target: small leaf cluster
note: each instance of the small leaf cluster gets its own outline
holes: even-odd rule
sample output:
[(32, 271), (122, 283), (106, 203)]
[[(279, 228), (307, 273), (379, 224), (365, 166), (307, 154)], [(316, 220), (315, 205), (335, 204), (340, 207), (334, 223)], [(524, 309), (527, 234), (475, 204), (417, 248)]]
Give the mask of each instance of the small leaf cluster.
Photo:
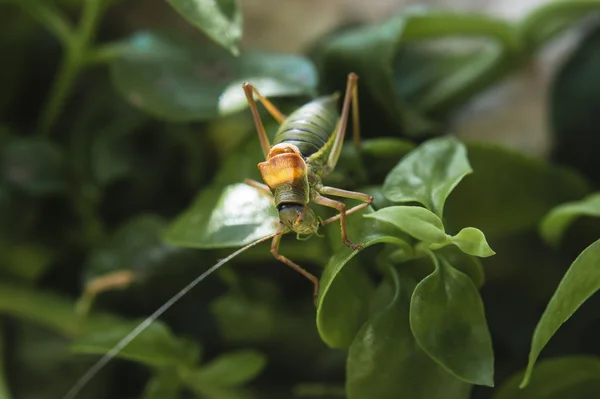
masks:
[[(599, 0), (560, 0), (544, 3), (517, 20), (423, 6), (405, 7), (379, 23), (345, 27), (320, 38), (301, 55), (244, 46), (244, 16), (238, 0), (169, 0), (165, 3), (128, 0), (0, 0), (0, 48), (6, 60), (0, 64), (0, 399), (62, 397), (102, 355), (117, 356), (79, 392), (81, 398), (210, 399), (307, 398), (514, 399), (595, 398), (600, 390), (600, 360), (597, 355), (597, 311), (600, 283), (600, 143), (597, 126), (600, 103), (600, 29), (594, 16), (600, 8)], [(323, 227), (321, 234), (303, 242), (285, 235), (279, 251), (320, 278), (320, 289), (315, 309), (309, 282), (272, 258), (267, 243), (252, 247), (211, 275), (117, 353), (111, 352), (117, 343), (184, 286), (234, 250), (277, 231), (278, 213), (269, 198), (242, 182), (246, 178), (261, 180), (256, 164), (264, 159), (241, 85), (249, 80), (286, 115), (317, 96), (343, 92), (348, 72), (357, 72), (362, 142), (358, 149), (348, 139), (335, 170), (323, 182), (329, 186), (372, 194), (373, 205), (348, 217), (348, 238), (366, 247), (356, 251), (342, 244), (338, 223)], [(584, 33), (551, 79), (547, 108), (551, 148), (547, 157), (535, 157), (490, 141), (463, 140), (452, 133), (456, 115), (480, 94), (531, 64), (548, 44), (575, 26)], [(147, 10), (176, 18), (170, 28), (146, 20)], [(260, 109), (269, 136), (278, 125)], [(333, 215), (330, 210), (313, 208), (322, 219)], [(140, 22), (122, 21), (133, 15), (142, 17)]]

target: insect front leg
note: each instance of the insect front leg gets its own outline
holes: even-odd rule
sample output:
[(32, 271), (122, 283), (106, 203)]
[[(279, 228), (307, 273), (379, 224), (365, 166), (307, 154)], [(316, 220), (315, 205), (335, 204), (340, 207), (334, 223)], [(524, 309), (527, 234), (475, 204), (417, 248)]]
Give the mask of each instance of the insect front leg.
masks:
[[(364, 193), (349, 191), (327, 186), (323, 186), (318, 190), (321, 194), (337, 196), (339, 197), (359, 200), (364, 201), (363, 203), (355, 206), (345, 212), (345, 215), (349, 215), (365, 208), (371, 204), (373, 200), (372, 196)], [(341, 218), (341, 213), (328, 219), (327, 219), (322, 222), (323, 225), (329, 224)]]
[[(335, 217), (340, 219), (341, 234), (343, 242), (348, 246), (355, 250), (360, 249), (365, 245), (363, 244), (354, 244), (348, 239), (346, 225), (346, 215), (349, 213), (346, 211), (346, 207), (344, 203), (317, 194), (317, 195), (314, 199), (314, 203), (321, 205), (337, 209), (340, 213)], [(359, 205), (360, 206), (365, 207), (369, 204), (367, 203)], [(330, 223), (329, 218), (323, 223), (325, 224)]]
[[(280, 254), (279, 253), (279, 246), (282, 238), (282, 234), (277, 234), (273, 239), (271, 247), (271, 254), (278, 260), (283, 263), (287, 265), (301, 274), (312, 282), (314, 286), (313, 298), (316, 305), (318, 295), (319, 287), (319, 281), (316, 276), (307, 271), (289, 259)], [(279, 232), (283, 232), (283, 225), (280, 225)]]

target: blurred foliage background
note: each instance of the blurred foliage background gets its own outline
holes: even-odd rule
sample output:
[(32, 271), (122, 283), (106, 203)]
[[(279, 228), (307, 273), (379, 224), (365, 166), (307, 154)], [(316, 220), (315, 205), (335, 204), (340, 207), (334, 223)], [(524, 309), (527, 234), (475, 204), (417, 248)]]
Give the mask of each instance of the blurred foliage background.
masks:
[[(485, 282), (480, 289), (494, 350), (495, 388), (477, 386), (436, 394), (441, 398), (593, 398), (600, 392), (597, 297), (591, 297), (549, 343), (541, 358), (567, 356), (541, 364), (529, 392), (516, 389), (527, 360), (532, 334), (557, 285), (577, 255), (600, 237), (600, 225), (591, 210), (572, 223), (555, 246), (548, 245), (538, 231), (543, 218), (558, 204), (582, 199), (600, 186), (600, 165), (597, 114), (600, 109), (600, 40), (596, 0), (564, 2), (555, 7), (547, 1), (438, 1), (250, 0), (213, 2), (228, 19), (243, 18), (241, 42), (222, 46), (176, 11), (178, 1), (106, 0), (0, 0), (0, 202), (0, 398), (36, 399), (61, 398), (96, 360), (122, 337), (200, 273), (244, 243), (260, 237), (261, 220), (253, 234), (212, 232), (207, 221), (223, 208), (221, 193), (247, 178), (259, 178), (256, 165), (262, 157), (249, 111), (245, 108), (241, 82), (253, 79), (287, 114), (313, 96), (343, 89), (349, 71), (360, 74), (361, 117), (365, 146), (361, 164), (353, 150), (347, 147), (330, 185), (374, 190), (376, 207), (387, 206), (385, 198), (375, 195), (390, 170), (414, 147), (436, 136), (453, 134), (465, 141), (473, 171), (448, 199), (443, 223), (454, 233), (462, 226), (480, 227), (497, 255), (482, 260)], [(245, 252), (191, 291), (88, 383), (80, 398), (364, 398), (364, 387), (349, 384), (348, 348), (330, 348), (318, 333), (309, 283), (272, 259), (265, 243)], [(319, 275), (335, 249), (337, 227), (327, 231), (328, 240), (284, 241), (282, 252)], [(378, 247), (366, 249), (355, 261), (376, 276)], [(395, 384), (377, 397), (421, 399), (417, 390), (397, 396), (412, 385)], [(251, 197), (236, 206), (266, 219), (274, 214)], [(403, 380), (433, 386), (446, 377), (424, 370)], [(241, 58), (234, 57), (226, 46), (241, 48)], [(381, 374), (394, 371), (383, 359)], [(351, 309), (353, 304), (340, 303), (333, 310)], [(270, 132), (276, 127), (271, 118), (264, 118)], [(471, 36), (455, 45), (455, 36)]]

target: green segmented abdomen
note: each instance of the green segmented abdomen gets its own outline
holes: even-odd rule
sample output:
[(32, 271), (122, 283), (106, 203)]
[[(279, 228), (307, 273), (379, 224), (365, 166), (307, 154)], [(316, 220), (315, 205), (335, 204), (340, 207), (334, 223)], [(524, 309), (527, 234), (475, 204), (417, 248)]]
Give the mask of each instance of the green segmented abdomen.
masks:
[(303, 106), (291, 114), (280, 127), (275, 135), (274, 144), (285, 143), (296, 145), (304, 157), (308, 157), (322, 148), (329, 139), (333, 132), (337, 123), (338, 118), (337, 105), (337, 96), (329, 96), (317, 99)]

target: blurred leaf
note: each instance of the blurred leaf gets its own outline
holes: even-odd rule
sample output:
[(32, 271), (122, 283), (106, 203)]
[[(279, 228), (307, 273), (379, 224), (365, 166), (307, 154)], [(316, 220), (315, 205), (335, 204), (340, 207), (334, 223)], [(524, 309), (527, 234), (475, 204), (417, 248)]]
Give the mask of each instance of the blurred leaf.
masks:
[(211, 302), (210, 307), (211, 312), (216, 318), (220, 328), (221, 333), (226, 340), (236, 342), (260, 342), (268, 340), (272, 333), (276, 323), (275, 316), (272, 309), (263, 302), (253, 301), (244, 297), (231, 293), (223, 295)]
[(589, 31), (556, 74), (551, 84), (550, 95), (550, 120), (553, 139), (552, 152), (551, 156), (554, 161), (571, 166), (594, 182), (596, 186), (600, 184), (600, 160), (597, 150), (600, 146), (600, 135), (597, 128), (598, 118), (597, 111), (600, 107), (600, 82), (597, 72), (600, 67), (600, 26)]
[[(500, 49), (513, 49), (518, 46), (513, 30), (509, 23), (483, 15), (449, 12), (418, 6), (404, 8), (401, 13), (391, 16), (384, 22), (348, 29), (325, 39), (317, 48), (315, 57), (328, 92), (341, 86), (341, 80), (347, 72), (355, 72), (360, 76), (361, 112), (370, 125), (381, 124), (381, 120), (388, 120), (401, 129), (403, 134), (414, 137), (426, 133), (439, 132), (440, 128), (430, 116), (432, 112), (447, 114), (451, 106), (460, 105), (482, 89), (480, 84), (475, 91), (473, 82), (481, 76), (484, 71), (490, 70), (498, 64)], [(450, 46), (432, 40), (450, 37), (482, 39), (486, 42), (474, 48), (466, 46)]]
[(441, 220), (433, 213), (427, 209), (417, 206), (391, 206), (379, 210), (370, 214), (365, 215), (365, 217), (375, 219), (392, 224), (419, 240), (429, 243), (445, 243), (448, 238), (444, 231), (444, 227)]
[[(351, 259), (355, 257), (358, 252), (340, 243), (334, 251), (322, 274), (320, 281), (317, 314), (317, 326), (322, 339), (329, 347), (345, 347), (349, 346), (366, 317), (369, 294), (371, 290), (370, 283), (365, 270), (360, 264), (354, 264), (349, 267), (345, 267)], [(389, 243), (397, 246), (408, 254), (412, 254), (412, 249), (407, 242), (408, 238), (400, 231), (392, 225), (372, 218), (357, 218), (353, 223), (348, 225), (348, 234), (356, 242), (361, 242), (365, 244), (365, 248), (378, 243)], [(358, 214), (363, 215), (372, 212), (368, 209)]]
[(599, 9), (600, 5), (597, 1), (579, 0), (556, 0), (545, 3), (547, 4), (542, 3), (530, 12), (520, 21), (516, 27), (520, 35), (524, 40), (530, 51), (534, 51), (536, 47), (543, 45), (558, 34), (571, 27), (579, 20), (588, 16)]
[(221, 355), (207, 364), (186, 374), (185, 379), (189, 385), (228, 387), (243, 385), (257, 377), (266, 365), (267, 359), (263, 354), (254, 350), (241, 350)]
[(146, 385), (144, 392), (141, 398), (144, 399), (179, 399), (182, 384), (175, 370), (171, 368), (165, 368), (156, 371), (154, 375)]
[(443, 214), (444, 203), (452, 191), (464, 177), (472, 172), (467, 155), (465, 146), (459, 141), (451, 136), (427, 141), (402, 159), (386, 178), (383, 187), (384, 193), (389, 200), (397, 202), (409, 202), (413, 201), (421, 203), (441, 218)]
[(410, 326), (416, 340), (423, 349), (438, 363), (458, 378), (473, 384), (494, 386), (493, 377), (494, 357), (490, 335), (485, 317), (483, 303), (477, 289), (470, 278), (450, 265), (444, 258), (436, 260), (434, 272), (417, 284), (411, 300), (410, 315)]
[[(11, 343), (9, 355), (10, 367), (10, 387), (15, 399), (35, 399), (60, 398), (70, 389), (81, 374), (92, 366), (94, 360), (88, 357), (74, 356), (68, 351), (69, 340), (48, 328), (25, 322), (13, 323), (13, 331), (15, 338)], [(110, 372), (99, 374), (86, 385), (80, 392), (80, 397), (88, 399), (104, 399), (112, 395)]]
[(586, 197), (580, 201), (576, 201), (560, 205), (552, 209), (543, 219), (540, 226), (540, 232), (545, 241), (554, 246), (557, 246), (566, 230), (578, 217), (585, 216), (589, 216), (600, 217), (600, 193), (596, 193)]
[(166, 0), (182, 16), (190, 23), (201, 30), (218, 43), (235, 55), (239, 54), (238, 44), (242, 36), (242, 11), (238, 0)]
[(450, 241), (464, 252), (470, 255), (482, 257), (488, 257), (494, 255), (495, 253), (490, 247), (487, 242), (484, 233), (477, 229), (470, 226), (459, 231), (459, 233), (449, 238)]
[(47, 247), (33, 242), (27, 243), (18, 243), (4, 244), (0, 241), (0, 252), (3, 256), (0, 259), (0, 269), (7, 270), (12, 274), (26, 281), (36, 281), (52, 264), (56, 260), (57, 252)]
[(225, 188), (214, 186), (202, 191), (193, 204), (172, 223), (165, 235), (165, 239), (174, 245), (196, 248), (219, 248), (241, 246), (273, 233), (277, 230), (279, 219), (277, 211), (270, 199), (253, 188), (243, 183), (227, 185)]
[(92, 331), (101, 330), (119, 323), (119, 319), (111, 315), (100, 313), (89, 315), (84, 324), (74, 311), (74, 303), (58, 295), (24, 286), (5, 284), (0, 284), (0, 313), (8, 314), (12, 316), (33, 322), (50, 328), (66, 336), (73, 337), (85, 331)]
[(200, 259), (200, 254), (165, 243), (162, 239), (162, 234), (166, 226), (166, 221), (159, 216), (147, 214), (141, 214), (127, 221), (115, 232), (106, 245), (92, 252), (85, 268), (88, 281), (101, 276), (118, 271), (128, 270), (133, 271), (135, 278), (144, 278), (175, 265), (195, 262)]
[[(129, 41), (129, 50), (111, 64), (112, 79), (118, 90), (130, 103), (160, 119), (182, 122), (206, 120), (239, 111), (243, 93), (241, 82), (249, 80), (257, 82), (257, 87), (264, 96), (299, 95), (311, 95), (316, 84), (316, 72), (313, 65), (306, 58), (296, 55), (261, 52), (248, 52), (236, 57), (211, 44), (195, 42), (151, 32), (137, 33)], [(232, 96), (230, 86), (236, 84), (238, 94)], [(261, 83), (269, 83), (262, 87)]]
[(433, 361), (416, 343), (409, 326), (409, 304), (414, 282), (405, 276), (400, 277), (394, 268), (390, 268), (392, 289), (388, 298), (388, 304), (380, 311), (372, 315), (361, 328), (353, 341), (348, 353), (346, 391), (349, 399), (361, 399), (369, 397), (381, 399), (396, 399), (402, 397), (414, 399), (465, 399), (469, 397), (470, 386), (454, 377)]
[(583, 251), (573, 262), (561, 281), (537, 325), (532, 338), (528, 364), (525, 374), (521, 383), (521, 387), (526, 386), (530, 380), (536, 360), (542, 350), (561, 325), (566, 322), (581, 305), (600, 288), (600, 246), (600, 240), (597, 240)]
[(40, 196), (65, 192), (67, 188), (67, 182), (64, 167), (63, 155), (60, 148), (50, 141), (34, 138), (19, 138), (11, 141), (3, 148), (0, 157), (1, 162), (0, 179), (9, 184), (33, 196)]
[[(173, 366), (190, 367), (198, 361), (199, 349), (196, 342), (175, 337), (164, 323), (155, 321), (118, 353), (117, 357), (141, 362), (151, 366)], [(107, 328), (91, 332), (75, 340), (71, 347), (72, 352), (94, 354), (104, 355), (114, 347), (117, 343), (138, 326), (139, 322), (126, 322)]]
[(600, 390), (600, 359), (592, 356), (569, 356), (543, 360), (535, 367), (535, 371), (527, 387), (520, 389), (519, 384), (523, 377), (524, 371), (520, 371), (508, 379), (493, 396), (493, 399), (583, 399), (594, 398)]
[(589, 192), (588, 183), (578, 175), (570, 171), (524, 155), (501, 146), (489, 143), (466, 143), (469, 159), (475, 173), (465, 178), (448, 199), (444, 220), (446, 231), (451, 231), (457, 227), (472, 226), (482, 230), (488, 239), (509, 235), (534, 229), (546, 213), (553, 207), (563, 202), (580, 198)]

